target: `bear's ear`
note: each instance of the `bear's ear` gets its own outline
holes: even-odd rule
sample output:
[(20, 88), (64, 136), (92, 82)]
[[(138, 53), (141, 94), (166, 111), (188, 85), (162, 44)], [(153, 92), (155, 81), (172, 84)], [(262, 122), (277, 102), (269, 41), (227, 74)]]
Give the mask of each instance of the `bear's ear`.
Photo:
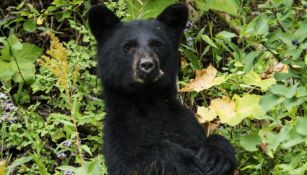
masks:
[(176, 3), (167, 7), (157, 18), (157, 20), (162, 22), (167, 25), (167, 26), (173, 28), (179, 35), (183, 31), (186, 26), (186, 22), (187, 24), (189, 13), (188, 15), (188, 10), (185, 4), (181, 3)]
[(108, 36), (114, 26), (120, 22), (120, 20), (111, 10), (106, 7), (102, 5), (96, 5), (91, 8), (88, 13), (88, 21), (90, 29), (92, 33), (95, 37), (97, 41), (102, 38)]

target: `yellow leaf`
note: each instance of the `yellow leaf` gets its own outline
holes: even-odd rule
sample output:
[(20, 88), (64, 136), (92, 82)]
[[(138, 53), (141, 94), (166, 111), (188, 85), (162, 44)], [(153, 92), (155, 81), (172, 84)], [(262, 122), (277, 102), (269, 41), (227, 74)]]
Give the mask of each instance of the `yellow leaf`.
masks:
[(225, 97), (224, 95), (224, 97), (212, 100), (211, 103), (212, 104), (208, 107), (211, 109), (214, 109), (219, 117), (222, 123), (226, 123), (232, 126), (233, 126), (241, 122), (241, 119), (237, 117), (235, 110), (235, 102), (228, 97)]
[(70, 94), (69, 83), (70, 79), (69, 74), (69, 65), (67, 57), (67, 52), (64, 46), (54, 34), (50, 32), (46, 32), (50, 37), (50, 46), (49, 50), (46, 51), (46, 55), (43, 55), (39, 61), (38, 59), (38, 63), (46, 68), (51, 72), (57, 77), (57, 85), (59, 88), (64, 90), (66, 95), (69, 96)]
[(258, 117), (262, 117), (263, 114), (264, 116), (264, 112), (261, 108), (259, 104), (259, 102), (262, 96), (246, 94), (242, 96), (244, 97), (234, 96), (234, 97), (236, 104), (236, 109), (237, 115), (242, 117), (245, 118), (249, 117), (253, 117), (257, 118)]
[(43, 23), (43, 18), (40, 18), (40, 17), (36, 19), (36, 24), (38, 25), (42, 25)]
[(196, 75), (195, 79), (193, 79), (184, 87), (179, 91), (182, 92), (189, 92), (194, 91), (199, 92), (205, 89), (208, 89), (213, 86), (216, 85), (220, 84), (226, 81), (225, 77), (216, 77), (217, 73), (217, 71), (211, 64), (205, 69), (196, 71)]
[(0, 163), (0, 175), (5, 175), (6, 169), (6, 160), (1, 160)]
[(221, 122), (229, 125), (234, 126), (240, 123), (244, 119), (249, 117), (253, 118), (257, 118), (262, 119), (260, 118), (264, 115), (264, 111), (260, 108), (259, 102), (261, 98), (261, 96), (257, 95), (252, 95), (246, 94), (242, 97), (235, 95), (233, 99), (231, 99), (228, 97), (223, 96), (222, 98), (218, 98), (211, 101), (211, 103), (208, 108), (206, 107), (198, 107), (197, 110), (198, 121), (201, 123), (209, 122), (213, 120), (218, 116)]
[(263, 91), (265, 91), (271, 86), (274, 84), (276, 84), (276, 80), (273, 78), (269, 78), (264, 80), (263, 81), (257, 73), (252, 71), (253, 72), (250, 72), (245, 75), (244, 75), (243, 79), (244, 83), (249, 84), (247, 85), (252, 85), (260, 87)]
[(210, 109), (206, 107), (202, 106), (198, 106), (197, 109), (197, 115), (198, 119), (197, 117), (199, 123), (202, 123), (209, 122), (216, 118), (217, 116), (217, 115), (214, 109)]

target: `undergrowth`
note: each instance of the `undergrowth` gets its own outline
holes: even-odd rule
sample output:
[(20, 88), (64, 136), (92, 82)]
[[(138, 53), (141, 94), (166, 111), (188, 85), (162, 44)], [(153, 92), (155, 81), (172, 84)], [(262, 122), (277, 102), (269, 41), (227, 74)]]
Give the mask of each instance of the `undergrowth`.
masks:
[[(307, 78), (307, 41), (307, 2), (302, 0), (193, 0), (185, 0), (191, 13), (180, 48), (181, 64), (178, 84), (181, 100), (194, 110), (199, 121), (210, 134), (219, 133), (227, 137), (236, 148), (238, 167), (235, 174), (278, 174), (304, 175), (307, 171), (307, 118), (306, 114)], [(0, 78), (1, 82), (0, 91), (0, 174), (39, 174), (43, 175), (54, 174), (98, 175), (107, 173), (101, 153), (104, 112), (104, 104), (100, 94), (103, 90), (96, 75), (95, 42), (87, 25), (86, 14), (89, 8), (98, 1), (80, 0), (17, 1), (9, 0), (0, 3)], [(112, 10), (125, 21), (133, 19), (146, 19), (154, 17), (175, 0), (121, 0), (104, 2)]]

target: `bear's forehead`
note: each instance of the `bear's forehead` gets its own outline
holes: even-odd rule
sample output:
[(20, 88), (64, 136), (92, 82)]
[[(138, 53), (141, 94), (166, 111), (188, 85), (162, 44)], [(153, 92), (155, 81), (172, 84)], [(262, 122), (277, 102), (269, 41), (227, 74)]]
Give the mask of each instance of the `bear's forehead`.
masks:
[(117, 27), (113, 29), (112, 36), (109, 41), (115, 42), (119, 42), (119, 40), (121, 44), (125, 44), (127, 42), (135, 41), (139, 43), (147, 45), (150, 41), (157, 40), (164, 43), (169, 42), (168, 40), (168, 36), (169, 34), (164, 24), (156, 20), (134, 20), (136, 21), (125, 22), (121, 22)]
[(140, 35), (155, 34), (160, 35), (166, 30), (160, 30), (164, 27), (163, 24), (155, 20), (133, 20), (135, 21), (126, 22), (122, 23), (121, 27), (119, 27), (119, 30), (127, 34)]

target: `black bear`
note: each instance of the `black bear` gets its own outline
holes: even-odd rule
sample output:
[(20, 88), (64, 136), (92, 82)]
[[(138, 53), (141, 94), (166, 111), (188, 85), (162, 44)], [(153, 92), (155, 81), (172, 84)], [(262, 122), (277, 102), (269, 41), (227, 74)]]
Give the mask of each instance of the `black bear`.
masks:
[(178, 47), (180, 38), (188, 19), (188, 9), (183, 3), (176, 3), (166, 8), (156, 19), (146, 20), (139, 20), (128, 22), (123, 22), (110, 10), (104, 6), (98, 5), (91, 8), (88, 14), (89, 26), (97, 41), (98, 72), (102, 82), (107, 114), (104, 125), (104, 136), (103, 140), (105, 160), (109, 175), (218, 175), (231, 174), (235, 166), (234, 149), (226, 139), (219, 135), (213, 135), (208, 138), (192, 112), (177, 100), (176, 79), (179, 66)]

